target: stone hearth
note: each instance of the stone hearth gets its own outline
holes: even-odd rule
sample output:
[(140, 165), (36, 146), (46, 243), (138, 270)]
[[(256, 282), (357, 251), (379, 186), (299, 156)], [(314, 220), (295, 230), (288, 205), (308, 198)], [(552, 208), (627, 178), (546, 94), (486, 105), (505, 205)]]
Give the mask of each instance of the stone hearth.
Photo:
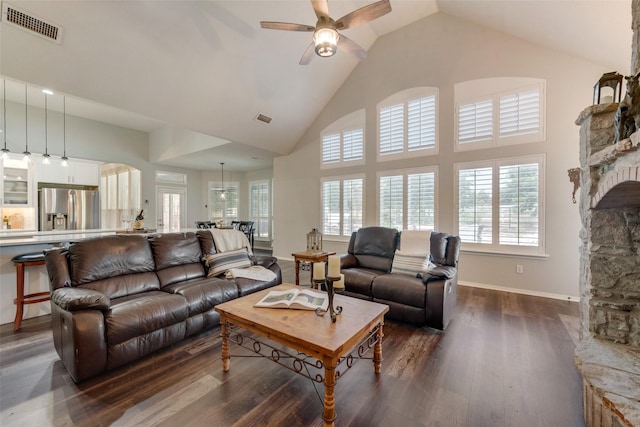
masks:
[(581, 166), (580, 210), (582, 221), (581, 273), (580, 282), (581, 304), (581, 341), (576, 350), (576, 364), (583, 377), (583, 396), (585, 420), (588, 426), (640, 426), (640, 130), (627, 139), (614, 145), (614, 117), (618, 104), (604, 104), (589, 107), (583, 111), (576, 122), (581, 128), (580, 162)]

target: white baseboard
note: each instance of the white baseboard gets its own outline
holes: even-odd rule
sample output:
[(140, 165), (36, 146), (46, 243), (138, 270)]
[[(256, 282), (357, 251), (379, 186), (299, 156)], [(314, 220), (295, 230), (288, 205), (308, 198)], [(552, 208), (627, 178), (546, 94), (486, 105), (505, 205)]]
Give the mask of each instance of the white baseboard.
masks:
[(537, 291), (514, 288), (479, 283), (462, 281), (458, 281), (458, 285), (464, 286), (473, 287), (491, 290), (521, 294), (540, 297), (555, 299), (574, 302), (579, 302), (580, 298), (575, 296), (571, 296)]

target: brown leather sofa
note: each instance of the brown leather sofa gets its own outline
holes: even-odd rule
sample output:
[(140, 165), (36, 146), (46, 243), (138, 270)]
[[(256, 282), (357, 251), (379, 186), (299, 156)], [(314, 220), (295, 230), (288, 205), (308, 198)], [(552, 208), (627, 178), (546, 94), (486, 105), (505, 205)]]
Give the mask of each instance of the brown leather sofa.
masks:
[(456, 303), (457, 281), (457, 271), (460, 243), (459, 237), (437, 232), (431, 232), (430, 241), (424, 244), (430, 248), (430, 260), (434, 265), (430, 269), (417, 272), (414, 276), (404, 274), (392, 273), (393, 260), (401, 241), (401, 233), (394, 229), (383, 227), (364, 227), (352, 233), (347, 254), (341, 255), (341, 271), (345, 277), (345, 295), (374, 301), (389, 305), (388, 318), (421, 326), (425, 325), (437, 329), (444, 330), (451, 319)]
[(258, 281), (244, 278), (228, 279), (207, 276), (207, 270), (203, 261), (205, 256), (216, 252), (212, 236), (208, 229), (196, 232), (143, 235), (116, 235), (80, 241), (72, 244), (67, 248), (57, 248), (45, 252), (45, 260), (51, 288), (51, 310), (54, 345), (65, 367), (76, 383), (118, 367), (219, 324), (219, 314), (213, 310), (217, 304), (282, 283), (281, 270), (274, 257), (252, 258), (253, 264), (261, 264), (275, 273), (276, 279), (269, 281)]

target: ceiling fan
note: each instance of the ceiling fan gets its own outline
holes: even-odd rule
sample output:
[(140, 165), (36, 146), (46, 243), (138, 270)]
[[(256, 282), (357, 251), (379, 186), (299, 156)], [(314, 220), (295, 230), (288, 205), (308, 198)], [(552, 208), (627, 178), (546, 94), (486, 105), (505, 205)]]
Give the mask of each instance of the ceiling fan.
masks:
[(312, 6), (318, 19), (315, 26), (291, 23), (266, 21), (259, 22), (262, 28), (268, 29), (292, 31), (313, 32), (313, 40), (304, 53), (300, 61), (300, 65), (306, 65), (311, 61), (314, 52), (321, 57), (328, 57), (334, 55), (338, 48), (343, 49), (353, 55), (360, 60), (366, 58), (367, 52), (356, 43), (342, 34), (338, 33), (338, 30), (343, 30), (363, 24), (385, 15), (391, 11), (391, 6), (389, 0), (381, 0), (355, 10), (336, 20), (330, 18), (328, 10), (328, 0), (311, 0)]

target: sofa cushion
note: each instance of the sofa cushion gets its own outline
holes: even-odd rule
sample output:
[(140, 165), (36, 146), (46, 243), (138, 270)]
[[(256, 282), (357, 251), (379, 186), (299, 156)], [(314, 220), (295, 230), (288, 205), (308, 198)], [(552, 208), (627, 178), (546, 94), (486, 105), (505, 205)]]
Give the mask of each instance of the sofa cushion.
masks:
[(380, 300), (393, 301), (397, 303), (409, 306), (424, 308), (426, 299), (426, 287), (421, 279), (400, 274), (394, 274), (393, 273), (374, 278), (372, 286), (372, 293), (374, 300)]
[(156, 269), (161, 270), (169, 267), (202, 262), (202, 257), (200, 243), (194, 232), (176, 233), (154, 234), (148, 238), (154, 258)]
[(188, 280), (206, 277), (206, 271), (203, 263), (199, 261), (200, 262), (173, 266), (163, 269), (156, 272), (160, 282), (160, 287), (163, 288), (166, 286)]
[(69, 248), (70, 272), (72, 287), (102, 279), (129, 274), (154, 271), (155, 265), (152, 253), (147, 239), (139, 235), (116, 235), (84, 240), (72, 244)]
[(157, 275), (153, 272), (142, 272), (144, 273), (129, 274), (120, 276), (112, 277), (83, 284), (78, 287), (82, 288), (95, 290), (103, 293), (112, 299), (160, 289), (159, 281)]
[(430, 244), (431, 259), (434, 263), (442, 265), (447, 263), (447, 257), (446, 259), (447, 249), (447, 240), (448, 234), (441, 232), (435, 232), (435, 231), (431, 233)]
[(236, 286), (233, 282), (219, 278), (210, 277), (198, 278), (200, 279), (187, 280), (163, 287), (163, 291), (183, 296), (187, 301), (189, 312), (189, 318), (212, 309), (218, 304), (234, 299), (238, 297), (238, 290)]
[(218, 253), (206, 255), (205, 262), (208, 269), (208, 276), (211, 277), (224, 274), (228, 269), (235, 268), (243, 268), (250, 267), (252, 264), (251, 260), (245, 248)]
[(375, 278), (384, 274), (382, 271), (362, 268), (354, 268), (352, 269), (345, 269), (340, 272), (344, 275), (345, 290), (349, 292), (366, 296), (371, 299), (371, 286)]
[(398, 245), (399, 234), (397, 230), (385, 227), (365, 227), (358, 230), (353, 238), (353, 254), (358, 260), (359, 267), (384, 271), (389, 272), (392, 264), (392, 260)]
[(113, 346), (138, 336), (142, 336), (150, 332), (160, 330), (166, 327), (185, 321), (188, 316), (188, 307), (187, 300), (181, 296), (159, 291), (151, 291), (130, 296), (119, 299), (112, 299), (111, 310), (105, 316), (108, 346)]

